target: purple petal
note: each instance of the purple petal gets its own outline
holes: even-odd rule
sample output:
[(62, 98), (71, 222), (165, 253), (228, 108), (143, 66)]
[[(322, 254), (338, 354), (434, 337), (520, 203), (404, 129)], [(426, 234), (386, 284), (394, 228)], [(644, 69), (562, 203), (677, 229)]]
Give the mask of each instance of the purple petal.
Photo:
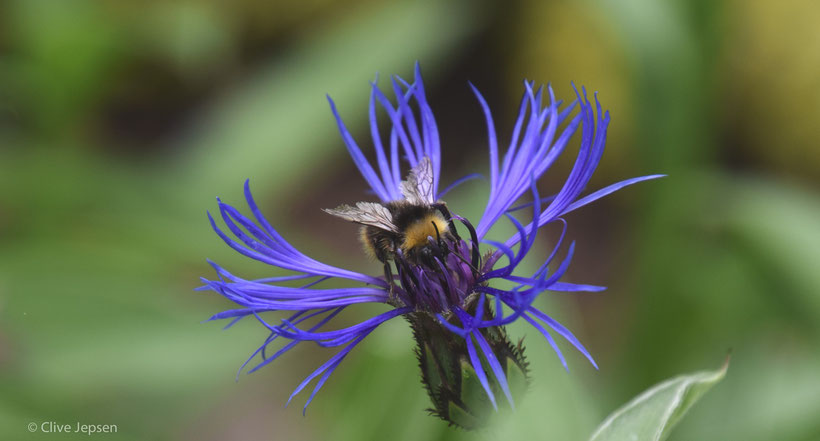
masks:
[(556, 353), (560, 360), (565, 370), (569, 371), (567, 363), (561, 351), (557, 345), (555, 341), (548, 331), (541, 326), (541, 325), (525, 313), (523, 316), (525, 320), (538, 330), (547, 340), (550, 345)]
[(568, 341), (580, 352), (585, 356), (596, 369), (598, 369), (597, 364), (589, 353), (576, 337), (566, 328), (562, 325), (541, 311), (531, 306), (528, 310), (532, 315), (544, 322)]
[(489, 147), (490, 174), (491, 194), (495, 188), (498, 182), (498, 170), (499, 166), (498, 161), (498, 146), (494, 123), (488, 104), (482, 95), (474, 85), (470, 83), (470, 87), (478, 100), (484, 114), (487, 127)]
[(481, 362), (477, 356), (470, 334), (465, 337), (468, 353), (471, 363), (482, 386), (496, 411), (498, 410), (497, 404), (494, 395), (491, 390)]
[(654, 175), (650, 175), (628, 179), (608, 186), (592, 193), (582, 198), (567, 206), (565, 210), (560, 214), (563, 215), (608, 195), (625, 187), (640, 182), (665, 177), (665, 174), (656, 174)]
[(437, 195), (437, 199), (440, 199), (450, 191), (458, 186), (463, 183), (470, 180), (475, 179), (483, 179), (483, 176), (480, 174), (469, 174), (455, 181), (443, 190)]
[(552, 291), (575, 292), (598, 292), (606, 290), (606, 287), (602, 286), (580, 284), (576, 284), (563, 282), (556, 282), (547, 289)]
[(488, 343), (478, 330), (472, 332), (472, 334), (476, 339), (482, 351), (502, 389), (510, 405), (513, 410), (515, 407), (505, 375), (501, 366)]
[(333, 114), (337, 122), (337, 125), (344, 142), (355, 164), (376, 195), (384, 202), (391, 200), (390, 195), (387, 191), (383, 183), (379, 178), (346, 127), (336, 108), (335, 104), (331, 98), (327, 96)]

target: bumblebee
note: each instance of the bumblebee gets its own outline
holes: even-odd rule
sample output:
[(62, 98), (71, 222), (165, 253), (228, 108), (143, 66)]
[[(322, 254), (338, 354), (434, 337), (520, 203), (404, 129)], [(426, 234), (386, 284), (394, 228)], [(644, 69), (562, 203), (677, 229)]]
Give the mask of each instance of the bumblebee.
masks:
[(448, 253), (446, 244), (459, 240), (451, 215), (444, 202), (437, 202), (433, 193), (433, 180), (432, 167), (429, 159), (425, 157), (410, 173), (407, 180), (401, 182), (401, 189), (404, 199), (385, 203), (359, 202), (354, 206), (342, 205), (334, 209), (324, 209), (325, 212), (362, 225), (359, 238), (367, 254), (385, 264), (386, 276), (390, 277), (390, 261), (404, 260), (415, 265), (426, 265), (436, 269), (435, 257), (442, 259)]

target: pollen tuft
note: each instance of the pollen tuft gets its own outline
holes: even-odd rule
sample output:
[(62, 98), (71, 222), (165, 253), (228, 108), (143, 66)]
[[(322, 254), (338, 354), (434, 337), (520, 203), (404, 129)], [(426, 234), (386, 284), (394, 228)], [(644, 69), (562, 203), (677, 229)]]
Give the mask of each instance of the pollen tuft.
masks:
[(424, 246), (428, 243), (428, 237), (437, 238), (437, 230), (439, 236), (447, 232), (449, 228), (447, 221), (438, 213), (432, 213), (409, 225), (404, 232), (404, 241), (401, 247), (405, 252), (414, 248)]

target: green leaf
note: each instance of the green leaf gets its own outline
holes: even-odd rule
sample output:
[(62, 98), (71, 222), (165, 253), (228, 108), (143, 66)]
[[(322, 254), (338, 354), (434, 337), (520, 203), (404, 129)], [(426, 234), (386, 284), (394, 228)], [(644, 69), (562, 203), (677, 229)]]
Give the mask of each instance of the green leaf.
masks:
[(663, 382), (649, 389), (607, 417), (591, 436), (590, 441), (613, 441), (618, 440), (641, 441), (647, 440), (658, 441), (666, 439), (673, 428), (700, 397), (725, 376), (729, 359), (718, 371), (705, 371), (677, 377)]

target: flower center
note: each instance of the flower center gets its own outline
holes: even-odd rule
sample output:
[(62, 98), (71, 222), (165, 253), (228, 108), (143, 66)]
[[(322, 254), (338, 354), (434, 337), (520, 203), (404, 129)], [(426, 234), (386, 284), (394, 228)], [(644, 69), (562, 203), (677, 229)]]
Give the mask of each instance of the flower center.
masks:
[(469, 242), (462, 239), (458, 234), (452, 219), (448, 222), (439, 216), (419, 222), (405, 233), (405, 245), (412, 243), (411, 247), (405, 246), (397, 250), (393, 258), (397, 277), (387, 276), (391, 279), (391, 289), (397, 300), (405, 306), (432, 313), (448, 313), (452, 306), (463, 306), (466, 300), (474, 291), (480, 276), (484, 271), (478, 245), (477, 235), (471, 224), (463, 218), (455, 217), (466, 226), (470, 234)]

